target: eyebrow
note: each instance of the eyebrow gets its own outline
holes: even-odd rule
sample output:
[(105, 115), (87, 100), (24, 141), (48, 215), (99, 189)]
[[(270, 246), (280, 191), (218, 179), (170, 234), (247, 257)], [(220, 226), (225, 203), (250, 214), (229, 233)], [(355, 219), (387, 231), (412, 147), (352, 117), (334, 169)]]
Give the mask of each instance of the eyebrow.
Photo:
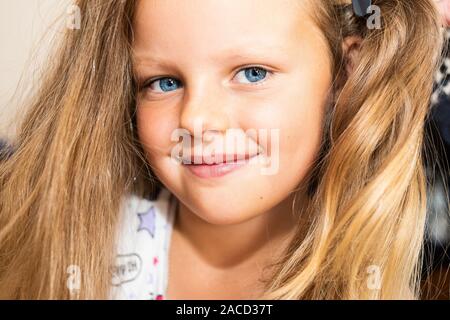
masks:
[[(251, 59), (263, 59), (268, 58), (279, 57), (281, 53), (284, 57), (286, 49), (282, 47), (273, 45), (275, 46), (262, 46), (248, 50), (250, 49), (241, 50), (238, 48), (232, 48), (226, 49), (217, 54), (216, 54), (209, 58), (209, 60), (219, 62), (226, 60)], [(134, 55), (133, 57), (137, 63), (151, 64), (157, 66), (170, 68), (173, 65), (163, 57), (159, 57), (146, 54), (140, 55)]]
[(147, 65), (149, 64), (162, 67), (166, 67), (168, 68), (172, 66), (171, 63), (170, 63), (163, 58), (154, 57), (149, 55), (143, 55), (141, 56), (133, 55), (133, 60), (134, 60), (136, 64), (142, 64)]

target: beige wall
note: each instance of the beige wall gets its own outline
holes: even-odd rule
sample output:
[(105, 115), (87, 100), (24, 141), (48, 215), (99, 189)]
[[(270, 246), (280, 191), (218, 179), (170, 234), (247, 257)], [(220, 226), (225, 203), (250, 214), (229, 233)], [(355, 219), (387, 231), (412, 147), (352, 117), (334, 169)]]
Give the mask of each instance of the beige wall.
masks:
[(46, 53), (51, 37), (64, 26), (65, 13), (69, 2), (65, 0), (0, 0), (0, 135), (11, 135), (14, 129), (14, 122), (12, 129), (6, 126), (14, 116), (21, 98), (26, 89), (34, 87), (33, 71), (40, 67), (40, 62)]

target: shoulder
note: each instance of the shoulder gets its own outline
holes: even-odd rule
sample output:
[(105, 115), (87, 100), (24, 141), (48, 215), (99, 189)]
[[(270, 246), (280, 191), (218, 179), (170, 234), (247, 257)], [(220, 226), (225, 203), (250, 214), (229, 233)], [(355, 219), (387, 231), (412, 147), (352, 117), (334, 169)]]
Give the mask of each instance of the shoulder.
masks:
[(155, 241), (163, 237), (172, 227), (175, 210), (175, 201), (173, 195), (166, 189), (162, 189), (155, 200), (151, 200), (131, 194), (124, 197), (122, 210), (119, 225), (119, 240), (126, 244), (127, 236), (135, 243), (137, 237), (144, 241)]
[(118, 299), (155, 299), (158, 295), (163, 294), (167, 276), (166, 271), (170, 238), (176, 211), (176, 201), (173, 195), (166, 189), (162, 189), (155, 200), (151, 200), (134, 195), (128, 195), (123, 198), (123, 204), (116, 240), (116, 260), (113, 269), (113, 278), (112, 283)]
[(128, 220), (133, 220), (137, 217), (148, 223), (154, 220), (162, 224), (170, 224), (173, 211), (174, 199), (172, 194), (167, 189), (163, 188), (159, 193), (156, 199), (152, 200), (145, 198), (143, 198), (133, 194), (126, 195), (123, 200), (123, 219)]

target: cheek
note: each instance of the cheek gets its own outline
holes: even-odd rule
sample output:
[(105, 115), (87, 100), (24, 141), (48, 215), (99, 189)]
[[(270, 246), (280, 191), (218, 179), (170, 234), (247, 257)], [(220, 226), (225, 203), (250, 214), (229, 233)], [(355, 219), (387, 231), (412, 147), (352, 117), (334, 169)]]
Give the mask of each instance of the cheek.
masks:
[[(279, 167), (278, 174), (270, 178), (270, 185), (286, 192), (291, 188), (295, 188), (308, 171), (318, 155), (323, 137), (323, 123), (328, 100), (331, 83), (331, 76), (325, 71), (315, 74), (304, 69), (302, 71), (291, 75), (289, 83), (295, 83), (295, 86), (285, 87), (272, 98), (266, 100), (264, 104), (259, 106), (258, 110), (252, 110), (251, 114), (247, 115), (249, 117), (246, 126), (252, 126), (258, 128), (278, 129), (278, 139), (270, 135), (267, 151), (273, 161), (278, 161)], [(278, 144), (274, 141), (278, 140)]]
[[(246, 127), (261, 128), (268, 129), (267, 142), (264, 146), (272, 159), (278, 159), (280, 176), (290, 179), (300, 179), (306, 172), (308, 168), (314, 161), (318, 153), (322, 141), (324, 114), (327, 103), (331, 82), (326, 73), (315, 79), (308, 77), (308, 73), (304, 69), (303, 72), (291, 77), (290, 82), (297, 85), (280, 90), (271, 98), (258, 106), (258, 110), (254, 109), (246, 115)], [(260, 141), (265, 139), (260, 137)]]
[(303, 90), (297, 90), (297, 92), (292, 94), (291, 99), (285, 101), (286, 114), (290, 117), (285, 117), (279, 120), (281, 122), (280, 127), (283, 128), (280, 132), (280, 150), (292, 161), (299, 161), (310, 162), (316, 156), (322, 140), (323, 130), (323, 124), (327, 100), (328, 86), (320, 87), (310, 87), (306, 85)]
[(285, 105), (286, 113), (291, 116), (280, 119), (282, 129), (280, 132), (280, 167), (286, 171), (283, 174), (302, 179), (314, 163), (318, 155), (323, 137), (323, 126), (325, 111), (328, 101), (328, 97), (330, 84), (326, 82), (318, 82), (316, 83), (302, 83), (302, 89), (290, 94), (290, 99), (285, 101)]
[(178, 123), (176, 114), (169, 112), (164, 112), (164, 108), (154, 107), (148, 107), (144, 106), (138, 106), (136, 115), (137, 119), (137, 130), (139, 138), (144, 150), (147, 154), (149, 158), (149, 161), (156, 156), (166, 155), (169, 154), (172, 146), (171, 137), (172, 132), (176, 129)]

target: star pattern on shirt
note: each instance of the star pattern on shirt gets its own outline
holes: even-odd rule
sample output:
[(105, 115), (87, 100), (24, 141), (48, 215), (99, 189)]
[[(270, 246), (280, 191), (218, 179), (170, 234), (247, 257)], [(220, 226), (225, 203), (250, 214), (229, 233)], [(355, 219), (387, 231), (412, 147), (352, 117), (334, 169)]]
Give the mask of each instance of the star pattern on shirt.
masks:
[(156, 225), (155, 222), (156, 215), (154, 207), (152, 206), (146, 211), (142, 213), (138, 213), (138, 216), (140, 220), (140, 222), (139, 226), (137, 230), (138, 232), (144, 230), (148, 231), (152, 238), (154, 238), (155, 234)]

